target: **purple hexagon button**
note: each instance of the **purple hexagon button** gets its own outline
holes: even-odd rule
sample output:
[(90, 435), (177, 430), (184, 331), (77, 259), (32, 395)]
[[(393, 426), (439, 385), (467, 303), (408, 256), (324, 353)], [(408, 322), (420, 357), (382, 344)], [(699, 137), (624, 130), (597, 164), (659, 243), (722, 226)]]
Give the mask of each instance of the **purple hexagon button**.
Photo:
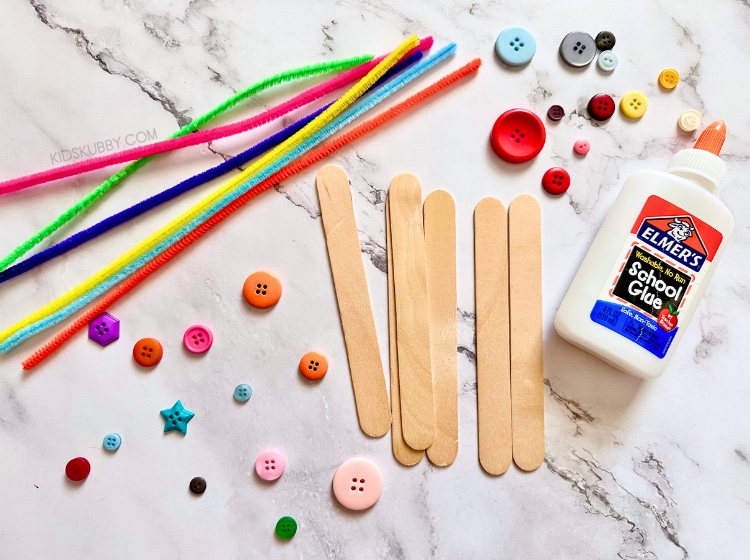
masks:
[(88, 330), (88, 335), (91, 340), (105, 347), (119, 338), (120, 330), (120, 321), (110, 314), (105, 312), (94, 320), (89, 323)]

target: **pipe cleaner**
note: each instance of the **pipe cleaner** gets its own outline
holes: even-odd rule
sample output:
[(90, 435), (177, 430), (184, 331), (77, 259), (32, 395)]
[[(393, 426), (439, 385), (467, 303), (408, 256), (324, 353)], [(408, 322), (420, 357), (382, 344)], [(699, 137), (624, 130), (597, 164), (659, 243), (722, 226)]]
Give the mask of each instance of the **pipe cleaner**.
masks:
[(476, 71), (481, 65), (481, 59), (475, 59), (404, 101), (321, 146), (302, 158), (269, 177), (226, 207), (139, 270), (125, 282), (105, 296), (22, 362), (24, 370), (30, 370), (50, 356), (78, 332), (86, 327), (90, 322), (130, 292), (147, 278), (247, 202), (259, 194), (300, 172), (410, 109), (446, 88)]
[(368, 74), (305, 127), (294, 135), (262, 156), (247, 168), (208, 196), (109, 265), (75, 288), (9, 328), (0, 333), (0, 341), (4, 341), (16, 332), (65, 307), (114, 274), (129, 263), (160, 244), (164, 244), (164, 239), (172, 234), (209, 207), (241, 185), (247, 179), (293, 150), (320, 130), (348, 107), (403, 57), (409, 51), (418, 44), (417, 36), (412, 36), (403, 42)]
[[(72, 235), (60, 242), (0, 272), (0, 284), (17, 277), (91, 240), (191, 190), (240, 167), (290, 137), (332, 104), (330, 103), (324, 107), (286, 127), (281, 131), (262, 141), (245, 151), (204, 172), (198, 174), (105, 219), (82, 231)], [(374, 86), (378, 86), (421, 59), (423, 55), (421, 50), (417, 50), (386, 73)]]

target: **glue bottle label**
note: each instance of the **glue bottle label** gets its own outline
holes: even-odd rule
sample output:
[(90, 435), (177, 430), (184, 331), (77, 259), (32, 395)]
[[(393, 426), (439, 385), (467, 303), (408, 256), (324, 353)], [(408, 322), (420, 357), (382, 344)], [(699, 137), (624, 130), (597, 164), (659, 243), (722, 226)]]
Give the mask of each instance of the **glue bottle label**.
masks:
[(631, 230), (602, 291), (590, 314), (592, 320), (630, 340), (660, 358), (664, 358), (679, 328), (679, 313), (690, 306), (699, 284), (709, 268), (723, 238), (721, 233), (695, 216), (657, 196), (649, 196)]

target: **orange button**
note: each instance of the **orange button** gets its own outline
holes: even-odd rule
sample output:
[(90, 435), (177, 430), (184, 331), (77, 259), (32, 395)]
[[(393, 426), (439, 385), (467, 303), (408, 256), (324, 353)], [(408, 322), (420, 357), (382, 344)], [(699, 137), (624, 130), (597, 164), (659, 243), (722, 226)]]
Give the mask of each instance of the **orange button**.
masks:
[(319, 380), (327, 373), (328, 367), (328, 362), (325, 356), (317, 352), (309, 352), (301, 358), (299, 365), (299, 371), (304, 377), (310, 380)]
[(162, 346), (158, 340), (151, 338), (145, 338), (138, 341), (133, 348), (133, 356), (136, 363), (143, 367), (152, 367), (157, 365), (161, 360), (163, 356), (163, 350)]
[(279, 300), (282, 293), (282, 289), (280, 281), (273, 275), (267, 272), (259, 271), (250, 275), (246, 280), (243, 287), (243, 294), (248, 303), (257, 308), (267, 308), (275, 305)]

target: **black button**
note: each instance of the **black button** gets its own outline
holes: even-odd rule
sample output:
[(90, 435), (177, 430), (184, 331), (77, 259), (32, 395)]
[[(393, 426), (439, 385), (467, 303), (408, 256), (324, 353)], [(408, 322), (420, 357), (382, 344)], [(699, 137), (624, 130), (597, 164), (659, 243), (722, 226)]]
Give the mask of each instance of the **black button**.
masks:
[(559, 105), (554, 105), (549, 108), (547, 112), (547, 116), (550, 120), (555, 121), (560, 121), (565, 115), (564, 109)]
[(207, 485), (205, 480), (201, 477), (195, 477), (190, 481), (189, 488), (192, 493), (199, 495), (203, 494), (205, 492)]
[(615, 37), (611, 32), (607, 31), (601, 31), (596, 35), (595, 41), (597, 48), (602, 51), (611, 50), (614, 46), (616, 41)]

